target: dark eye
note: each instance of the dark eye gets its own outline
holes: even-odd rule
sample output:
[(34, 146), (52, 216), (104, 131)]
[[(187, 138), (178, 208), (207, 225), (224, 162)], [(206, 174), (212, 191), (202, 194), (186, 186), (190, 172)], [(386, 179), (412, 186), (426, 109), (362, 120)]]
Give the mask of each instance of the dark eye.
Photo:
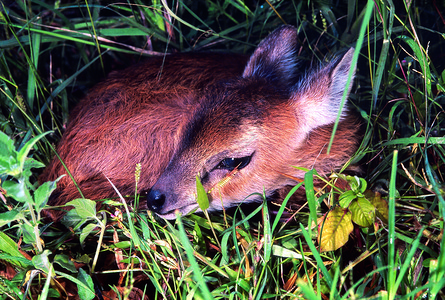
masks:
[(221, 161), (215, 168), (216, 169), (225, 169), (231, 171), (233, 171), (235, 168), (239, 170), (245, 167), (250, 163), (252, 156), (245, 156), (247, 157), (235, 158), (226, 158)]

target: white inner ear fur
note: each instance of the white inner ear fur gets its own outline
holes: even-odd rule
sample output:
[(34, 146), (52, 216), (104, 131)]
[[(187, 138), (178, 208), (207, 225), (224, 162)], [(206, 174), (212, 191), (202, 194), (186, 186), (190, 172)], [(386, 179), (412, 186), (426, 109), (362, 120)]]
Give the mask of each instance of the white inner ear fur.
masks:
[[(335, 61), (330, 63), (321, 69), (310, 74), (296, 85), (295, 92), (292, 93), (291, 97), (293, 105), (303, 130), (307, 134), (313, 129), (321, 126), (331, 124), (335, 122), (340, 106), (344, 90), (347, 89), (347, 94), (346, 99), (348, 98), (352, 85), (356, 67), (351, 65), (354, 51), (352, 47), (343, 57), (340, 62), (336, 63)], [(346, 86), (349, 73), (351, 66), (354, 70), (350, 84)], [(347, 107), (343, 105), (342, 116), (346, 115)]]

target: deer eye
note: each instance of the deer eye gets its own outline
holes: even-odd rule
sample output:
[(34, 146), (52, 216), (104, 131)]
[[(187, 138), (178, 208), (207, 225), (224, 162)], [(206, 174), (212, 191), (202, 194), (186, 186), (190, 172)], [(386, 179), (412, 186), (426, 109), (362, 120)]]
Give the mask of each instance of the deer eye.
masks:
[(231, 171), (233, 171), (235, 168), (239, 170), (245, 167), (250, 163), (252, 156), (253, 155), (248, 156), (239, 158), (226, 158), (221, 161), (215, 168), (216, 169), (225, 169)]

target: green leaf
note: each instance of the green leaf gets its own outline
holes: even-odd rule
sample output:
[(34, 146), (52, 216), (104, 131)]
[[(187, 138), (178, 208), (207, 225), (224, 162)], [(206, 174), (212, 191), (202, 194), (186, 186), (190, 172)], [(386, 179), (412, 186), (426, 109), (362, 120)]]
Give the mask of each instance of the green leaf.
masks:
[(204, 294), (204, 299), (213, 299), (213, 298), (207, 285), (204, 277), (204, 273), (202, 272), (196, 259), (196, 256), (188, 238), (182, 222), (181, 217), (179, 213), (177, 213), (177, 223), (178, 227), (179, 239), (181, 243), (184, 250), (192, 271), (192, 277), (199, 287), (200, 291)]
[(76, 227), (80, 226), (88, 220), (80, 217), (74, 209), (73, 210), (69, 210), (63, 217), (61, 221), (61, 223), (67, 227)]
[(95, 219), (96, 217), (96, 202), (88, 199), (76, 199), (67, 203), (67, 206), (74, 206), (73, 210), (80, 218), (85, 219), (90, 218)]
[(362, 194), (366, 191), (367, 185), (367, 183), (365, 179), (363, 178), (359, 178), (360, 184), (359, 190), (361, 194), (362, 192)]
[(44, 183), (40, 186), (37, 189), (34, 194), (34, 201), (36, 208), (39, 212), (45, 206), (51, 194), (56, 188), (56, 181), (50, 181)]
[(333, 251), (340, 248), (342, 246), (347, 242), (349, 238), (349, 234), (353, 231), (353, 224), (351, 220), (351, 212), (346, 211), (339, 207), (337, 207), (329, 212), (324, 216), (318, 219), (318, 223), (319, 241), (320, 251)]
[(46, 249), (43, 253), (36, 255), (32, 258), (32, 262), (35, 268), (40, 270), (47, 274), (48, 274), (51, 267), (51, 264), (48, 258), (49, 255), (51, 255), (51, 253), (50, 251)]
[(352, 221), (358, 225), (364, 227), (368, 227), (372, 225), (375, 219), (375, 208), (367, 199), (363, 197), (359, 197), (356, 201), (352, 202), (349, 208), (352, 214)]
[(116, 248), (123, 249), (129, 249), (131, 247), (132, 243), (131, 241), (122, 241), (120, 242), (114, 243), (114, 247)]
[(51, 132), (47, 132), (39, 135), (27, 142), (21, 150), (17, 152), (15, 148), (13, 140), (8, 137), (4, 132), (0, 132), (0, 174), (6, 174), (18, 178), (25, 172), (28, 177), (32, 174), (28, 171), (32, 168), (39, 168), (44, 167), (44, 164), (36, 161), (37, 160), (27, 158), (27, 156), (34, 145), (39, 139)]
[(23, 262), (24, 258), (26, 260), (25, 256), (18, 250), (18, 245), (7, 235), (4, 232), (0, 231), (0, 251), (8, 254), (12, 257), (15, 257), (19, 259), (17, 261), (12, 259), (11, 259), (7, 261), (16, 266), (26, 267), (28, 265)]
[(162, 11), (162, 7), (159, 3), (155, 4), (158, 1), (153, 1), (153, 5), (144, 7), (141, 9), (144, 9), (145, 14), (150, 21), (158, 28), (162, 31), (165, 31), (165, 25), (164, 23), (165, 21), (162, 14), (160, 12)]
[(82, 245), (84, 241), (87, 236), (94, 230), (98, 227), (98, 225), (94, 223), (89, 223), (91, 224), (87, 224), (82, 230), (79, 239), (79, 240)]
[(236, 285), (239, 286), (245, 290), (243, 291), (250, 292), (251, 292), (252, 287), (251, 286), (248, 281), (242, 278), (238, 278), (236, 281)]
[(230, 280), (233, 281), (237, 280), (238, 277), (239, 279), (239, 272), (236, 271), (231, 269), (229, 265), (225, 264), (226, 265), (222, 265), (222, 267), (224, 270), (228, 275)]
[(46, 165), (32, 158), (27, 158), (24, 163), (23, 167), (23, 171), (28, 171), (32, 168), (44, 168), (45, 166)]
[(196, 176), (196, 182), (197, 198), (197, 202), (201, 210), (203, 211), (209, 208), (209, 200), (206, 192), (198, 176)]
[(3, 213), (0, 213), (0, 227), (1, 227), (13, 221), (15, 221), (20, 219), (24, 216), (19, 211), (15, 210), (11, 210)]
[(21, 225), (21, 229), (23, 234), (23, 241), (28, 244), (36, 244), (36, 238), (39, 238), (41, 237), (36, 237), (34, 230), (34, 227), (27, 223), (25, 223)]
[[(317, 175), (315, 170), (309, 170), (305, 173), (304, 178), (304, 183), (306, 195), (306, 197), (309, 209), (310, 216), (311, 218), (309, 226), (312, 227), (312, 222), (315, 223), (317, 219), (317, 202), (315, 198), (314, 186), (314, 182), (313, 181), (314, 175)], [(279, 219), (277, 218), (272, 228), (275, 229), (276, 225), (276, 223)]]
[(16, 182), (16, 181), (9, 180), (4, 182), (2, 187), (6, 190), (8, 196), (12, 197), (14, 199), (19, 202), (26, 203), (33, 203), (33, 201), (28, 189), (27, 189), (24, 181), (20, 181)]
[(349, 191), (346, 191), (339, 196), (339, 205), (343, 208), (347, 208), (354, 199), (356, 199), (357, 196), (356, 195), (352, 190), (347, 190)]
[(8, 175), (15, 176), (19, 174), (17, 171), (18, 166), (17, 163), (17, 153), (15, 149), (13, 140), (9, 138), (6, 134), (0, 131), (0, 175), (6, 174)]
[(82, 284), (77, 284), (78, 291), (80, 300), (81, 299), (90, 300), (94, 298), (95, 297), (94, 288), (93, 282), (91, 277), (82, 269), (79, 269), (78, 277), (77, 278)]
[(357, 177), (359, 176), (346, 176), (346, 180), (347, 180), (350, 186), (352, 191), (356, 194), (365, 192), (367, 185), (367, 181), (362, 178)]
[(90, 220), (99, 220), (96, 216), (96, 202), (88, 199), (76, 199), (67, 203), (66, 206), (74, 206), (74, 209), (69, 210), (62, 219), (61, 221), (65, 226), (74, 228), (74, 230), (78, 230), (84, 223)]
[(0, 157), (7, 157), (14, 156), (15, 150), (14, 142), (13, 140), (9, 138), (9, 136), (4, 133), (5, 132), (0, 131)]
[(198, 222), (195, 221), (193, 233), (192, 231), (193, 237), (193, 239), (194, 249), (203, 252), (207, 251), (206, 250), (205, 240), (202, 235), (202, 232), (198, 223)]
[(74, 264), (73, 261), (70, 260), (68, 255), (62, 254), (56, 254), (54, 258), (54, 263), (56, 263), (67, 270), (73, 273), (77, 273), (77, 269), (76, 269)]
[[(12, 281), (7, 280), (6, 278), (2, 277), (2, 285), (4, 285), (0, 288), (0, 292), (3, 292), (3, 295), (0, 296), (0, 299), (4, 300), (5, 299), (24, 299), (23, 292), (19, 289), (23, 286), (17, 284), (17, 280), (15, 276), (12, 280)], [(21, 296), (23, 298), (15, 297), (11, 296), (11, 294), (13, 294)], [(9, 297), (6, 295), (6, 291), (8, 291)]]
[[(35, 143), (44, 136), (52, 132), (50, 131), (41, 134), (33, 138), (27, 142), (26, 143), (20, 150), (17, 155), (17, 160), (21, 167), (21, 172), (24, 168), (26, 160), (30, 150), (31, 150)], [(38, 165), (34, 163), (30, 163), (31, 166), (28, 165), (28, 167), (34, 167), (31, 165)], [(43, 166), (45, 165), (41, 164), (39, 164)]]

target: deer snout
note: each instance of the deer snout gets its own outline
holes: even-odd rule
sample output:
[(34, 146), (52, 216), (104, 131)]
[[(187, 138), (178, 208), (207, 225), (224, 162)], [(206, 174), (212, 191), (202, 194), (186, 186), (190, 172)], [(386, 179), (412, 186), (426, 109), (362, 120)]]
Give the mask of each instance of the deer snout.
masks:
[(165, 194), (161, 191), (156, 189), (151, 189), (147, 194), (147, 208), (152, 211), (156, 213), (160, 213), (162, 210), (165, 203), (166, 198)]

